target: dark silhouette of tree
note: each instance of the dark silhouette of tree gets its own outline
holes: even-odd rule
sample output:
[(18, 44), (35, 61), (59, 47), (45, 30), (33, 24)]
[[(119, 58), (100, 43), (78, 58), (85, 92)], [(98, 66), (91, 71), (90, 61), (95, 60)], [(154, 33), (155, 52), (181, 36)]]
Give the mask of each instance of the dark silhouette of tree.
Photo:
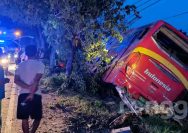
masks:
[[(87, 51), (87, 48), (99, 41), (102, 41), (102, 39), (111, 35), (115, 35), (120, 32), (124, 32), (127, 28), (126, 21), (126, 16), (132, 13), (138, 13), (136, 10), (136, 6), (132, 5), (125, 5), (125, 0), (21, 0), (1, 0), (0, 5), (1, 10), (0, 15), (8, 16), (13, 20), (24, 24), (37, 26), (42, 31), (46, 38), (48, 44), (59, 54), (61, 59), (63, 58), (67, 62), (66, 71), (67, 74), (70, 75), (72, 70), (72, 64), (74, 60), (76, 51), (81, 50), (82, 52)], [(50, 53), (54, 54), (55, 52)], [(53, 55), (50, 57), (54, 57)]]

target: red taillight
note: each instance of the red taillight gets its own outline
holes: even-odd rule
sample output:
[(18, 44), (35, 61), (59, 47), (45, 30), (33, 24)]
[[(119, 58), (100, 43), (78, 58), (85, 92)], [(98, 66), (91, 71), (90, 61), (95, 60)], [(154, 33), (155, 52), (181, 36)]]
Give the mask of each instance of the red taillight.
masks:
[(130, 77), (132, 75), (132, 71), (133, 72), (131, 67), (129, 66), (127, 66), (126, 69), (126, 75)]
[(132, 53), (127, 60), (128, 60), (127, 63), (126, 67), (125, 68), (126, 74), (129, 78), (133, 73), (134, 75), (134, 69), (136, 69), (138, 61), (139, 61), (140, 57), (140, 53)]

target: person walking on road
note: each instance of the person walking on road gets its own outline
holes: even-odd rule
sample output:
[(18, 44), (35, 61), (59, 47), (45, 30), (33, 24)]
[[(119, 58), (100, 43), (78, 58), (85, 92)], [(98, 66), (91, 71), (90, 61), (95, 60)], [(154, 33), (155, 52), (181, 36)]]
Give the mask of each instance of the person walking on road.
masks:
[[(17, 109), (17, 119), (21, 119), (22, 121), (22, 127), (23, 133), (35, 133), (40, 123), (42, 116), (42, 98), (40, 89), (38, 89), (39, 82), (44, 72), (45, 67), (43, 63), (42, 62), (37, 60), (36, 57), (37, 53), (37, 49), (35, 45), (30, 45), (26, 47), (25, 51), (27, 56), (28, 56), (28, 60), (25, 61), (19, 64), (17, 69), (16, 69), (14, 82), (18, 86), (20, 90), (19, 93)], [(29, 117), (32, 119), (34, 119), (32, 126), (31, 131), (29, 131)]]

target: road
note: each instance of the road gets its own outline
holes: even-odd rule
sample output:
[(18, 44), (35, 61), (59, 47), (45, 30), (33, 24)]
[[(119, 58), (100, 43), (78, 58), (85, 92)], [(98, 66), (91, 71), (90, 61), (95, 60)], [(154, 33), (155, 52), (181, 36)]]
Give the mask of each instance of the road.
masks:
[(2, 124), (1, 133), (16, 133), (17, 131), (17, 125), (16, 127), (17, 120), (15, 119), (16, 117), (16, 112), (17, 100), (17, 96), (18, 98), (17, 93), (16, 86), (13, 81), (14, 77), (13, 75), (15, 70), (15, 64), (11, 64), (9, 67), (9, 71), (12, 75), (6, 77), (10, 79), (10, 81), (9, 83), (5, 85), (5, 97), (2, 101), (2, 106), (1, 110), (2, 114)]
[(10, 77), (10, 81), (7, 85), (6, 83), (5, 90), (5, 97), (2, 101), (2, 110), (1, 108), (2, 114), (2, 126), (1, 133), (17, 133), (13, 131), (16, 131), (16, 126), (17, 128), (16, 124), (17, 122), (15, 115), (16, 117), (17, 96), (15, 84), (13, 82), (13, 76), (8, 76), (9, 79)]

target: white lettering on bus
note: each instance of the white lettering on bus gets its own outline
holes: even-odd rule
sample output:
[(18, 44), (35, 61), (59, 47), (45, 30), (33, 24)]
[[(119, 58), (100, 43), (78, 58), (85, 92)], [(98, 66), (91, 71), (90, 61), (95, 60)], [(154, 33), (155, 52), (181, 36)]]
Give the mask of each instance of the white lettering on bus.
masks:
[(167, 85), (162, 81), (158, 78), (157, 78), (155, 74), (152, 74), (147, 68), (144, 72), (146, 75), (152, 79), (166, 90), (169, 91), (173, 90), (169, 87), (169, 85)]

